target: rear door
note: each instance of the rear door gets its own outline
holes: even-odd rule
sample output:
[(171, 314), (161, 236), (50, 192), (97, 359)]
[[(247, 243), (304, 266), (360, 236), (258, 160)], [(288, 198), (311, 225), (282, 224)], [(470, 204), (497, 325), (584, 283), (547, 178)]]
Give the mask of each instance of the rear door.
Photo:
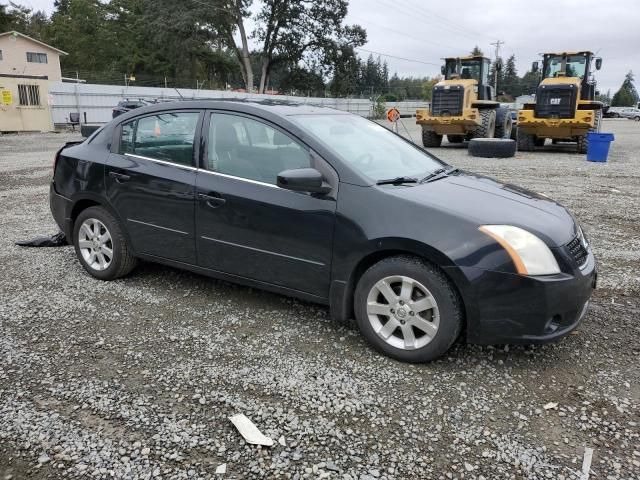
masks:
[[(292, 289), (324, 298), (328, 297), (336, 204), (335, 193), (328, 195), (311, 194), (281, 189), (276, 184), (277, 174), (286, 169), (316, 166), (308, 148), (276, 126), (254, 117), (220, 112), (207, 115), (203, 135), (206, 141), (203, 169), (198, 172), (196, 214), (198, 263), (203, 267)], [(331, 180), (337, 189), (337, 177), (336, 172)]]
[(117, 146), (109, 158), (105, 174), (106, 190), (109, 201), (125, 223), (135, 252), (195, 264), (195, 201), (196, 159), (199, 154), (198, 149), (202, 114), (199, 110), (158, 112), (137, 118), (120, 125)]

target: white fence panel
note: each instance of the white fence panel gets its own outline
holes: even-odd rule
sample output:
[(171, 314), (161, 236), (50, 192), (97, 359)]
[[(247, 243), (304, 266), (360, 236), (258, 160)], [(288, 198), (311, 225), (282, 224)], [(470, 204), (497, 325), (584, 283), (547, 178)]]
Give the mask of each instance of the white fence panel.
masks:
[(357, 99), (306, 97), (264, 95), (225, 91), (143, 87), (65, 83), (57, 83), (51, 85), (49, 93), (53, 120), (54, 124), (64, 124), (69, 123), (69, 113), (79, 113), (81, 122), (86, 123), (108, 123), (112, 118), (112, 111), (119, 101), (127, 99), (140, 99), (147, 100), (162, 99), (166, 100), (219, 99), (223, 98), (288, 101), (325, 106), (367, 117), (372, 114), (372, 103), (367, 99)]

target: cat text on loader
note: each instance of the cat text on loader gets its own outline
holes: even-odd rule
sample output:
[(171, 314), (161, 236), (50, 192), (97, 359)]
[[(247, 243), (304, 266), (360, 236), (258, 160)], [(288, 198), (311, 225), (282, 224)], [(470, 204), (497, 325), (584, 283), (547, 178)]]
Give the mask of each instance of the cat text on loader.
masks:
[[(596, 84), (591, 71), (592, 62), (597, 70), (601, 69), (602, 59), (594, 57), (592, 52), (585, 51), (581, 52), (543, 53), (542, 80), (537, 89), (535, 103), (525, 104), (518, 114), (518, 146), (520, 150), (531, 151), (536, 146), (542, 146), (549, 137), (554, 142), (576, 142), (578, 153), (586, 153), (588, 144), (588, 133), (600, 130), (603, 103), (595, 101), (596, 91)], [(532, 71), (538, 71), (538, 62), (533, 62)]]
[(490, 59), (480, 56), (467, 56), (469, 57), (446, 58), (442, 71), (444, 79), (436, 84), (433, 89), (430, 109), (418, 109), (416, 113), (416, 123), (422, 125), (422, 138), (424, 147), (437, 147), (441, 145), (443, 135), (447, 135), (447, 140), (451, 143), (458, 143), (475, 138), (510, 138), (512, 129), (512, 120), (508, 109), (500, 107), (499, 103), (495, 101), (495, 93), (489, 78)]

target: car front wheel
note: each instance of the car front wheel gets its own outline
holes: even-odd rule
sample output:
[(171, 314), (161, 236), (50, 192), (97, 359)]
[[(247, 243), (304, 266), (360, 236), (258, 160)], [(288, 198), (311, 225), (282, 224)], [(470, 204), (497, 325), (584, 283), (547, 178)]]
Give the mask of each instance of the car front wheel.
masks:
[(112, 280), (128, 274), (136, 266), (136, 260), (127, 244), (125, 237), (116, 219), (108, 211), (101, 207), (90, 207), (80, 213), (75, 222), (73, 237), (76, 254), (84, 269), (94, 277), (103, 280)]
[(433, 360), (444, 354), (459, 336), (463, 324), (462, 303), (455, 288), (444, 274), (435, 266), (418, 258), (407, 256), (398, 256), (385, 259), (372, 266), (362, 276), (355, 290), (355, 307), (356, 319), (360, 330), (367, 340), (379, 351), (393, 358), (408, 362), (425, 362)]

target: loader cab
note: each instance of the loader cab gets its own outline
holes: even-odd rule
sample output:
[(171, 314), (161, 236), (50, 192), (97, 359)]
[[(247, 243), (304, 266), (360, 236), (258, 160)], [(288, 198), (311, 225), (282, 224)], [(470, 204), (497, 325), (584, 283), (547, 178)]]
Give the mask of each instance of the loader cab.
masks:
[(543, 55), (542, 75), (542, 79), (577, 78), (581, 85), (581, 94), (580, 96), (582, 100), (595, 100), (595, 93), (596, 83), (592, 76), (592, 63), (595, 58), (595, 70), (599, 70), (602, 63), (602, 58), (596, 58), (592, 52), (584, 51), (585, 52), (566, 53), (547, 53)]
[(441, 70), (445, 80), (454, 81), (459, 79), (466, 80), (475, 80), (478, 84), (478, 100), (493, 100), (493, 87), (491, 87), (489, 79), (490, 59), (480, 56), (465, 57), (445, 58), (445, 64)]

